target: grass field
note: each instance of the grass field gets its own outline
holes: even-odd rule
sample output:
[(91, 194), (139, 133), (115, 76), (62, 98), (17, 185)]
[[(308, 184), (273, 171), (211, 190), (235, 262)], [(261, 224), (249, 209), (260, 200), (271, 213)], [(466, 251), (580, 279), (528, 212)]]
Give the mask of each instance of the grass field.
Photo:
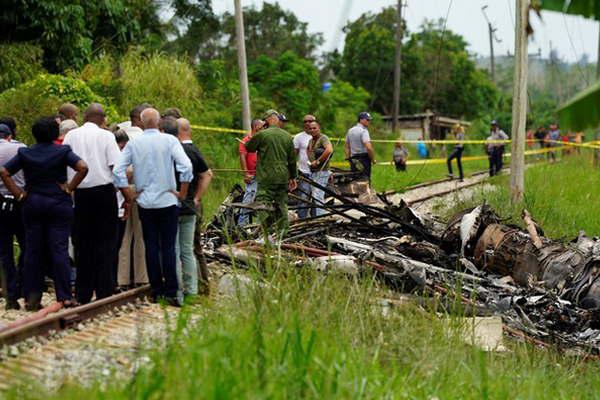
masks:
[(577, 236), (579, 231), (583, 230), (590, 236), (600, 236), (600, 205), (599, 197), (600, 169), (592, 167), (590, 153), (584, 153), (580, 157), (573, 156), (563, 158), (560, 163), (535, 165), (526, 171), (524, 203), (520, 205), (511, 206), (508, 187), (509, 176), (495, 177), (493, 181), (500, 189), (490, 193), (477, 195), (474, 199), (465, 203), (455, 204), (448, 214), (461, 209), (478, 204), (485, 201), (490, 204), (504, 217), (510, 217), (512, 222), (521, 224), (520, 214), (523, 208), (528, 209), (534, 218), (544, 230), (547, 236), (557, 239), (565, 238), (569, 240)]
[[(534, 348), (529, 345), (508, 341), (509, 352), (487, 353), (463, 343), (458, 333), (463, 322), (460, 311), (451, 316), (406, 306), (384, 316), (376, 299), (391, 294), (371, 278), (352, 280), (332, 275), (321, 276), (307, 270), (294, 270), (286, 265), (270, 265), (265, 273), (249, 272), (265, 284), (252, 287), (248, 294), (227, 300), (208, 299), (196, 309), (184, 309), (168, 343), (151, 354), (155, 366), (142, 370), (128, 382), (110, 381), (106, 387), (85, 389), (69, 386), (52, 396), (57, 399), (102, 398), (118, 399), (279, 398), (465, 399), (596, 399), (600, 390), (600, 364)], [(572, 236), (580, 227), (592, 234), (600, 234), (599, 204), (595, 197), (600, 173), (585, 160), (571, 159), (552, 165), (537, 166), (527, 170), (527, 190), (525, 204), (551, 236)], [(521, 208), (507, 205), (506, 178), (500, 177), (494, 181), (502, 187), (487, 200), (505, 215), (516, 216)], [(45, 398), (43, 391), (28, 389), (7, 394), (8, 398)], [(187, 324), (191, 313), (202, 315), (196, 324)]]

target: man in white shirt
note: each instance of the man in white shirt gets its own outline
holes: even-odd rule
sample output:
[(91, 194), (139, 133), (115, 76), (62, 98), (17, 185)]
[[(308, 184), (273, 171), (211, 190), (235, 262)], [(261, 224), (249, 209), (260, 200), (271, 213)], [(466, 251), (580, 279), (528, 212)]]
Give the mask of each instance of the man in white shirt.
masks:
[[(143, 239), (143, 234), (137, 202), (134, 201), (131, 206), (119, 252), (117, 271), (117, 283), (120, 288), (126, 288), (130, 286), (135, 286), (148, 283), (148, 278), (145, 257), (145, 247)], [(130, 123), (123, 127), (130, 141), (140, 137), (143, 133), (143, 124), (141, 120), (141, 112), (152, 106), (144, 102), (130, 111)], [(135, 182), (130, 187), (135, 193)], [(133, 269), (133, 276), (130, 274)]]
[[(118, 226), (118, 209), (113, 182), (112, 169), (120, 157), (120, 151), (113, 133), (103, 128), (106, 124), (104, 110), (100, 104), (92, 103), (84, 113), (84, 125), (67, 133), (62, 144), (69, 145), (87, 164), (90, 171), (74, 193), (74, 213), (73, 242), (75, 249), (75, 263), (77, 268), (76, 285), (76, 298), (82, 304), (90, 302), (95, 292), (96, 299), (104, 298), (114, 293), (114, 263), (117, 250)], [(69, 180), (76, 173), (69, 169)]]
[[(304, 130), (296, 135), (293, 140), (295, 152), (298, 156), (298, 164), (299, 175), (310, 178), (311, 173), (307, 151), (309, 143), (312, 138), (309, 132), (309, 128), (311, 123), (316, 121), (316, 117), (312, 115), (305, 115), (303, 120), (304, 126)], [(308, 183), (302, 180), (299, 180), (298, 185), (298, 191), (299, 197), (306, 199), (310, 198), (312, 186)], [(297, 212), (299, 218), (303, 219), (307, 217), (309, 212), (308, 203), (303, 202), (299, 204), (299, 208)], [(311, 214), (314, 214), (314, 209), (311, 209)]]

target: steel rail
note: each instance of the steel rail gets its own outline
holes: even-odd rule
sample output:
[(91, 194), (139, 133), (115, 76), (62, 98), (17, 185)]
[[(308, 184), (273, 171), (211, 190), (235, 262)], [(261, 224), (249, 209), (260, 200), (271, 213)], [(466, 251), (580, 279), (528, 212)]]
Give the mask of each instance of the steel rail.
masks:
[(0, 332), (0, 346), (9, 345), (14, 344), (35, 336), (46, 336), (52, 331), (59, 331), (67, 329), (74, 326), (78, 323), (92, 319), (107, 312), (123, 305), (128, 304), (140, 298), (147, 297), (150, 293), (150, 285), (144, 285), (144, 286), (127, 291), (83, 305), (67, 309), (47, 315), (42, 315), (38, 318), (29, 316), (20, 321), (16, 321)]

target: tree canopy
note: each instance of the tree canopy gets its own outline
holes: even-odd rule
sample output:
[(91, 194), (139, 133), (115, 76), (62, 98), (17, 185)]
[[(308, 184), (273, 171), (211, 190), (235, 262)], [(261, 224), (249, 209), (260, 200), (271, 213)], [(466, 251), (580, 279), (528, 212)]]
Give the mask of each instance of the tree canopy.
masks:
[[(467, 44), (462, 37), (446, 29), (441, 21), (426, 21), (417, 32), (407, 34), (408, 38), (403, 44), (401, 101), (400, 106), (401, 113), (414, 113), (429, 109), (449, 116), (473, 118), (479, 115), (483, 109), (494, 107), (497, 97), (496, 89), (486, 73), (479, 70), (467, 51)], [(395, 44), (395, 8), (389, 7), (377, 14), (367, 13), (346, 26), (347, 35), (343, 54), (340, 59), (334, 55), (329, 58), (332, 62), (332, 70), (341, 78), (363, 87), (372, 94), (371, 103), (373, 109), (387, 114), (391, 114)]]
[(4, 0), (0, 17), (0, 42), (38, 42), (44, 52), (44, 65), (48, 70), (53, 72), (71, 69), (79, 69), (91, 60), (92, 55), (104, 48), (124, 50), (131, 43), (142, 44), (164, 39), (157, 12), (159, 0), (116, 0), (90, 1), (78, 0), (74, 1), (52, 0)]

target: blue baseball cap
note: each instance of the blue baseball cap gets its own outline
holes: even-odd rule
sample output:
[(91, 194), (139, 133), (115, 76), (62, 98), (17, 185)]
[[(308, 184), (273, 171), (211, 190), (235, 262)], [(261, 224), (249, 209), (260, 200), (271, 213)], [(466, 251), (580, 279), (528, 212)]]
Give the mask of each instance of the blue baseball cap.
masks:
[(359, 121), (363, 119), (370, 120), (368, 121), (372, 120), (370, 113), (366, 112), (360, 112), (358, 115), (358, 119)]
[(0, 138), (5, 138), (12, 135), (13, 133), (9, 126), (5, 124), (0, 124)]

